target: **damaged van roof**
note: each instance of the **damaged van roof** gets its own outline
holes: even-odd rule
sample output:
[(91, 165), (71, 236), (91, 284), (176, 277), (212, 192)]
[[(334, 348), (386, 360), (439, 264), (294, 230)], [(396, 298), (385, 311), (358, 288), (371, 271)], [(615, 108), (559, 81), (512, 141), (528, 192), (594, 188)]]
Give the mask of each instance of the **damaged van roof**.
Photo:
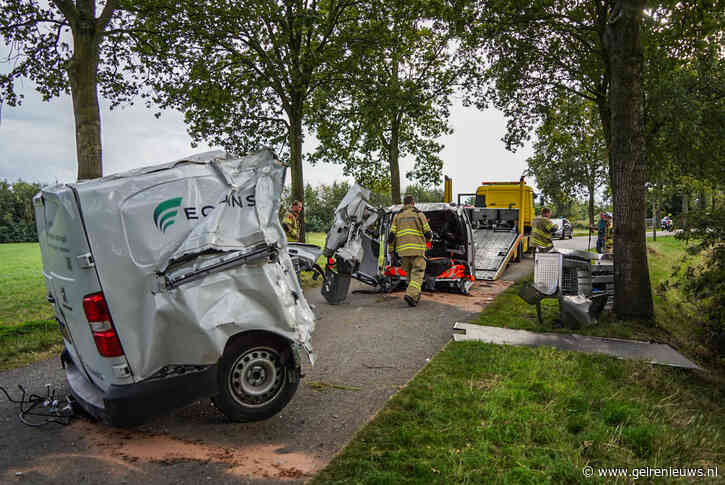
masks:
[(217, 361), (230, 337), (240, 332), (252, 330), (271, 331), (299, 344), (311, 352), (310, 339), (314, 326), (314, 315), (305, 299), (287, 250), (287, 241), (278, 218), (280, 200), (287, 168), (271, 150), (266, 149), (243, 157), (228, 157), (225, 152), (212, 152), (79, 183), (43, 189), (61, 193), (67, 203), (74, 203), (68, 187), (72, 188), (79, 203), (97, 273), (135, 378), (149, 378), (165, 366), (179, 364), (211, 364)]

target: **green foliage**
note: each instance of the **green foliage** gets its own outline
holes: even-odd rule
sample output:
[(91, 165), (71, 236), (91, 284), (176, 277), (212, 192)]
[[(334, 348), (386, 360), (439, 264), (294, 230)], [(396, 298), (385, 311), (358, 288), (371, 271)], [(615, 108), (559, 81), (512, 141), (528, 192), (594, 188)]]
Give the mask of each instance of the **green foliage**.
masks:
[(45, 101), (65, 93), (74, 96), (73, 108), (76, 121), (78, 168), (79, 178), (92, 178), (101, 176), (100, 117), (98, 106), (98, 89), (114, 106), (132, 99), (145, 84), (142, 79), (126, 75), (127, 69), (134, 69), (137, 60), (130, 48), (135, 41), (130, 28), (133, 17), (120, 7), (120, 0), (97, 1), (93, 0), (53, 0), (47, 1), (29, 0), (0, 1), (0, 45), (7, 46), (7, 56), (0, 58), (0, 65), (9, 67), (0, 71), (0, 108), (4, 104), (15, 106), (22, 104), (23, 95), (16, 92), (15, 84), (23, 79), (30, 79)]
[(0, 180), (0, 243), (37, 241), (37, 230), (34, 218), (32, 198), (43, 186), (36, 183), (32, 184), (20, 181), (11, 184), (6, 180)]
[[(96, 15), (96, 2), (92, 0), (80, 0), (76, 2), (25, 0), (0, 2), (0, 38), (9, 48), (8, 57), (0, 61), (12, 63), (11, 69), (0, 76), (0, 101), (11, 106), (21, 104), (23, 96), (15, 92), (15, 82), (23, 78), (31, 79), (35, 83), (35, 87), (45, 100), (70, 92), (69, 70), (75, 52), (69, 33), (74, 37), (85, 32), (79, 32), (79, 21), (87, 22)], [(130, 40), (128, 29), (132, 17), (119, 8), (119, 1), (107, 1), (94, 28), (101, 28), (93, 42), (98, 42), (98, 81), (104, 94), (115, 103), (129, 100), (139, 87), (132, 79), (123, 75), (123, 68), (132, 65), (129, 48)]]
[(400, 187), (399, 159), (408, 156), (415, 158), (415, 167), (406, 177), (428, 187), (440, 183), (442, 164), (439, 154), (443, 147), (436, 139), (451, 132), (448, 122), (450, 98), (467, 58), (452, 42), (453, 36), (445, 19), (448, 13), (443, 2), (399, 1), (389, 2), (374, 0), (365, 5), (366, 11), (360, 35), (369, 39), (352, 44), (354, 64), (348, 64), (345, 70), (338, 73), (338, 80), (327, 90), (318, 91), (313, 115), (320, 143), (312, 160), (342, 164), (344, 173), (353, 177), (361, 184), (372, 188), (391, 189), (394, 201), (399, 203)]
[(327, 0), (316, 2), (282, 2), (275, 0), (252, 0), (241, 2), (229, 2), (225, 0), (148, 0), (134, 2), (133, 7), (142, 20), (147, 34), (143, 35), (139, 51), (151, 76), (151, 82), (157, 93), (155, 99), (162, 107), (172, 107), (184, 112), (188, 129), (193, 139), (223, 146), (230, 152), (244, 153), (270, 145), (284, 158), (290, 157), (292, 196), (301, 199), (304, 195), (302, 160), (303, 127), (311, 109), (311, 98), (316, 91), (326, 87), (348, 55), (347, 43), (354, 37), (350, 31), (357, 31), (359, 13), (354, 2)]
[(591, 205), (589, 209), (593, 214), (595, 190), (607, 182), (607, 151), (596, 106), (591, 102), (582, 98), (567, 97), (557, 100), (546, 112), (543, 123), (536, 129), (537, 139), (534, 145), (534, 155), (527, 160), (529, 174), (535, 176), (537, 185), (549, 201), (555, 206), (557, 215), (570, 212), (576, 198), (582, 196), (586, 197)]
[(421, 203), (428, 202), (443, 202), (443, 189), (431, 189), (421, 184), (414, 184), (406, 188), (404, 195), (413, 195), (416, 201)]
[(340, 183), (335, 182), (331, 185), (321, 185), (314, 188), (308, 184), (305, 189), (305, 203), (304, 208), (306, 225), (309, 231), (326, 233), (332, 225), (335, 209), (347, 192), (349, 188), (349, 184), (344, 181)]
[(694, 213), (690, 222), (692, 230), (680, 233), (677, 237), (682, 239), (690, 238), (697, 243), (689, 249), (691, 253), (705, 252), (705, 260), (699, 264), (689, 265), (681, 279), (683, 290), (697, 309), (698, 319), (702, 321), (706, 332), (707, 342), (719, 358), (725, 358), (725, 283), (725, 207), (719, 207), (714, 210)]

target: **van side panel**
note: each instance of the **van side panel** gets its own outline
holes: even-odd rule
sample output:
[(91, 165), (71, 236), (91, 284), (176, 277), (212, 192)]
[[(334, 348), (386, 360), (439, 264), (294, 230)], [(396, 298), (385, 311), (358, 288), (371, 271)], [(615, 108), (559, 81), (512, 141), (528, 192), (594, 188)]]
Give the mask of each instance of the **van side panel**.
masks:
[(42, 196), (36, 201), (35, 208), (43, 265), (43, 272), (51, 303), (60, 326), (66, 348), (75, 363), (97, 387), (106, 390), (113, 384), (126, 384), (133, 381), (124, 357), (107, 358), (99, 355), (83, 306), (84, 296), (102, 291), (95, 269), (75, 196), (71, 188), (63, 184), (43, 189)]

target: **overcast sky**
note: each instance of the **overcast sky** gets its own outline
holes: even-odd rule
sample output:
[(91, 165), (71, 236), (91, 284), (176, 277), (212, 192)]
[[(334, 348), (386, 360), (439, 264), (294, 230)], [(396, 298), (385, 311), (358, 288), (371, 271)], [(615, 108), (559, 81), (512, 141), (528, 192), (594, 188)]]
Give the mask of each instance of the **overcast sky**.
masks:
[[(2, 106), (2, 120), (0, 124), (0, 179), (48, 183), (74, 181), (76, 174), (75, 138), (71, 98), (67, 96), (44, 103), (27, 81), (21, 90), (25, 95), (23, 106), (16, 108)], [(505, 119), (498, 110), (480, 111), (474, 108), (465, 108), (457, 101), (451, 111), (450, 123), (455, 132), (439, 140), (446, 146), (441, 154), (444, 164), (444, 172), (453, 179), (454, 194), (461, 192), (474, 192), (477, 185), (483, 180), (500, 181), (517, 180), (526, 168), (525, 160), (532, 153), (529, 145), (513, 154), (506, 150), (501, 139), (505, 131)], [(214, 148), (204, 145), (192, 149), (180, 112), (165, 111), (159, 120), (141, 105), (123, 107), (110, 111), (107, 103), (102, 101), (102, 132), (104, 175), (168, 161)], [(340, 167), (323, 163), (313, 167), (305, 164), (304, 173), (305, 181), (314, 185), (343, 179)], [(401, 174), (412, 168), (413, 160), (402, 160)], [(303, 148), (307, 152), (314, 148), (315, 139), (308, 139)]]

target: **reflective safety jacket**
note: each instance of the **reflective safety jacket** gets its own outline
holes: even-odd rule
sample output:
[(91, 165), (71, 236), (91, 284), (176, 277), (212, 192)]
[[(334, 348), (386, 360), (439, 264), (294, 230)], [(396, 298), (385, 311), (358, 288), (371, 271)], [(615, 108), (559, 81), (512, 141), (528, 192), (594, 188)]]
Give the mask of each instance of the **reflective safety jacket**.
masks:
[(426, 241), (430, 241), (432, 237), (432, 232), (426, 217), (423, 213), (413, 207), (406, 207), (399, 213), (394, 216), (390, 231), (389, 242), (395, 242), (393, 250), (401, 256), (424, 256), (426, 249)]
[(558, 229), (558, 226), (552, 223), (548, 218), (541, 216), (536, 216), (532, 222), (532, 231), (530, 236), (530, 240), (533, 245), (543, 248), (549, 248), (553, 246), (552, 237), (553, 233)]
[(284, 219), (283, 220), (282, 225), (285, 231), (288, 241), (293, 242), (298, 242), (299, 232), (299, 220), (297, 215), (291, 211), (288, 211)]

